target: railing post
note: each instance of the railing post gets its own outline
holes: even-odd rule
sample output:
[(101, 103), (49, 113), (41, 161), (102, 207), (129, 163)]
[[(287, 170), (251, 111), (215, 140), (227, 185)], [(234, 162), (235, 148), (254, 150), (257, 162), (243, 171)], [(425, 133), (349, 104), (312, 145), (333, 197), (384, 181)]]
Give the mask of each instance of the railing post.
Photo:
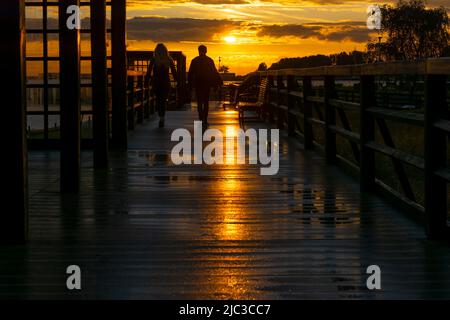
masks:
[(108, 113), (107, 68), (106, 28), (106, 0), (91, 1), (91, 28), (92, 74), (92, 90), (93, 112), (93, 129), (94, 151), (94, 168), (106, 168), (108, 164), (109, 117)]
[(275, 88), (274, 81), (274, 76), (272, 75), (268, 75), (268, 84), (267, 82), (268, 88), (267, 86), (268, 94), (268, 105), (267, 109), (269, 114), (268, 115), (268, 119), (270, 123), (273, 123), (274, 121), (274, 112), (272, 103), (273, 99), (272, 87), (273, 88)]
[(3, 78), (1, 89), (2, 104), (6, 107), (2, 109), (3, 120), (1, 127), (3, 147), (5, 151), (2, 155), (3, 166), (2, 175), (3, 190), (2, 203), (3, 209), (1, 214), (0, 233), (0, 244), (23, 244), (28, 238), (27, 226), (28, 210), (27, 182), (28, 178), (27, 165), (26, 125), (25, 66), (25, 6), (23, 0), (5, 0), (0, 11), (0, 24), (1, 30), (8, 31), (3, 33), (0, 49), (0, 71)]
[(283, 110), (281, 107), (283, 104), (283, 95), (280, 91), (284, 88), (283, 77), (282, 75), (277, 75), (277, 84), (276, 103), (277, 105), (276, 110), (277, 124), (277, 128), (281, 129), (284, 127), (283, 116)]
[(447, 78), (446, 75), (427, 75), (425, 83), (425, 147), (424, 151), (425, 169), (425, 201), (424, 203), (427, 234), (429, 238), (434, 239), (444, 238), (448, 231), (447, 222), (447, 182), (436, 174), (436, 170), (446, 168), (447, 134), (434, 126), (435, 122), (440, 119), (447, 119), (447, 109), (446, 94), (447, 90), (446, 85)]
[(360, 151), (360, 188), (361, 192), (367, 192), (373, 190), (375, 182), (375, 166), (374, 151), (366, 145), (369, 142), (374, 140), (375, 132), (375, 127), (374, 118), (366, 110), (375, 102), (375, 80), (374, 76), (367, 75), (363, 75), (360, 79)]
[(128, 144), (127, 129), (127, 97), (126, 93), (127, 87), (127, 70), (126, 47), (126, 0), (114, 0), (111, 5), (112, 43), (112, 139), (113, 147), (117, 149), (126, 149)]
[(177, 71), (179, 79), (178, 87), (179, 86), (181, 86), (182, 90), (183, 105), (189, 102), (188, 95), (187, 85), (186, 74), (187, 74), (186, 69), (186, 56), (182, 54), (181, 65), (177, 65)]
[(313, 139), (313, 130), (312, 125), (309, 120), (312, 118), (312, 108), (311, 104), (308, 100), (308, 96), (312, 95), (312, 82), (311, 77), (304, 76), (302, 81), (303, 83), (303, 108), (304, 112), (303, 116), (304, 140), (304, 144), (305, 150), (311, 150), (314, 148)]
[(149, 91), (148, 84), (145, 83), (145, 79), (144, 82), (143, 87), (144, 91), (143, 93), (144, 105), (144, 119), (149, 119), (150, 115), (150, 95)]
[(67, 13), (67, 7), (74, 5), (79, 6), (79, 0), (61, 0), (59, 10), (59, 41), (60, 63), (60, 94), (61, 108), (60, 121), (61, 135), (60, 182), (61, 192), (66, 193), (76, 193), (79, 191), (80, 169), (80, 30), (76, 28), (70, 30), (66, 24), (70, 14)]
[(137, 123), (142, 125), (144, 117), (144, 112), (145, 104), (144, 106), (145, 94), (144, 81), (143, 76), (140, 75), (138, 78), (137, 85), (137, 87), (139, 91), (138, 99), (139, 99), (140, 106), (138, 110), (137, 111)]
[(290, 93), (295, 90), (296, 87), (295, 82), (295, 76), (291, 75), (290, 74), (287, 78), (287, 92), (288, 112), (287, 116), (288, 118), (288, 132), (289, 136), (294, 136), (295, 134), (295, 125), (296, 121), (295, 116), (294, 116), (290, 113), (295, 110), (295, 101), (296, 103), (295, 97)]
[(135, 128), (135, 111), (134, 109), (135, 93), (134, 76), (128, 76), (127, 92), (128, 102), (127, 100), (128, 120), (128, 130), (134, 130)]
[(150, 106), (150, 115), (154, 115), (156, 112), (156, 102), (154, 96), (152, 96), (149, 92)]
[(331, 130), (330, 126), (336, 126), (336, 113), (334, 107), (330, 103), (330, 99), (334, 98), (335, 92), (335, 80), (333, 76), (325, 76), (324, 83), (324, 90), (325, 112), (325, 154), (327, 163), (333, 164), (336, 160), (336, 152), (337, 154), (336, 145), (336, 134)]

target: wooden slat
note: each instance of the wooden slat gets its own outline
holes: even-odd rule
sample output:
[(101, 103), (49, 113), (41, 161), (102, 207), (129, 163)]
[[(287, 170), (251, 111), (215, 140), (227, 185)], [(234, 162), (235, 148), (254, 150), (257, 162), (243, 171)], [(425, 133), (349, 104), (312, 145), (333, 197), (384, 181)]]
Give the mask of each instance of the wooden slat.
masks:
[[(424, 207), (419, 204), (409, 199), (395, 189), (386, 184), (382, 181), (376, 178), (375, 182), (377, 187), (381, 188), (384, 192), (380, 193), (394, 199), (395, 201), (399, 201), (404, 204), (405, 204), (407, 208), (412, 208), (407, 211), (409, 216), (409, 211), (413, 211), (411, 217), (418, 221), (422, 223), (423, 219)], [(417, 216), (418, 212), (421, 215)]]
[(309, 96), (306, 98), (309, 102), (322, 104), (325, 102), (324, 97), (314, 96)]
[(406, 74), (415, 75), (426, 74), (426, 64), (422, 61), (418, 62), (404, 61), (395, 61), (393, 62), (385, 63), (381, 63), (367, 64), (361, 65), (361, 74), (364, 75), (378, 76), (381, 75), (408, 75)]
[(435, 174), (444, 179), (448, 182), (450, 182), (450, 170), (448, 168), (444, 168), (435, 171)]
[(440, 75), (444, 74), (449, 75), (450, 73), (450, 60), (449, 56), (444, 58), (435, 58), (427, 59), (425, 63), (426, 63), (426, 73), (429, 74), (433, 74)]
[(299, 98), (303, 98), (303, 93), (299, 91), (289, 91), (289, 94), (292, 96)]
[(366, 146), (372, 149), (388, 156), (399, 160), (405, 163), (415, 167), (419, 169), (424, 169), (424, 160), (421, 158), (407, 153), (403, 151), (386, 146), (372, 141), (367, 143), (366, 142)]
[(361, 104), (348, 101), (336, 99), (330, 99), (329, 103), (333, 106), (337, 108), (338, 108), (351, 111), (356, 111), (360, 109), (360, 105)]
[(293, 69), (289, 69), (275, 70), (267, 71), (267, 74), (273, 76), (285, 76), (289, 75), (300, 76), (318, 76), (325, 75), (326, 73), (326, 67), (316, 67), (318, 68), (313, 68)]
[(298, 118), (303, 119), (304, 115), (303, 113), (297, 110), (289, 110), (289, 113), (294, 116)]
[(450, 121), (448, 120), (441, 119), (436, 121), (433, 124), (435, 127), (445, 131), (445, 132), (450, 133)]
[(318, 125), (322, 127), (325, 127), (325, 123), (324, 121), (313, 118), (308, 118), (307, 121), (312, 124)]
[(360, 139), (360, 137), (357, 133), (350, 131), (344, 129), (336, 126), (330, 126), (330, 129), (337, 134), (351, 141), (359, 143)]
[(424, 115), (422, 114), (402, 111), (396, 110), (392, 110), (384, 108), (367, 108), (367, 112), (377, 117), (390, 120), (395, 120), (395, 121), (414, 125), (419, 126), (424, 126)]

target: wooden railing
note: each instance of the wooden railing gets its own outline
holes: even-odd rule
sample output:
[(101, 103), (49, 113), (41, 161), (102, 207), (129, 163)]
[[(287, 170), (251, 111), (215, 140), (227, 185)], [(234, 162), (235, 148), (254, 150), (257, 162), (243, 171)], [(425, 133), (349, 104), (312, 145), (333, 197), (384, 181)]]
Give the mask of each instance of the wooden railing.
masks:
[[(169, 105), (180, 107), (189, 102), (188, 95), (186, 75), (186, 56), (180, 51), (171, 51), (170, 54), (174, 61), (177, 72), (176, 79), (172, 74), (171, 77), (172, 82), (171, 85), (172, 89), (169, 98)], [(128, 70), (132, 70), (142, 72), (147, 72), (147, 69), (153, 59), (153, 51), (127, 51), (127, 62)]]
[[(361, 192), (380, 191), (403, 204), (425, 223), (429, 238), (449, 238), (447, 204), (447, 183), (450, 179), (450, 171), (447, 167), (447, 142), (450, 132), (448, 75), (450, 75), (450, 59), (445, 58), (411, 62), (380, 63), (365, 65), (320, 67), (316, 68), (279, 70), (255, 73), (251, 76), (269, 77), (270, 89), (262, 116), (288, 131), (290, 135), (302, 138), (306, 150), (318, 149), (324, 152), (327, 163), (342, 165), (359, 176)], [(386, 100), (385, 88), (393, 81), (397, 87), (410, 83), (410, 92), (396, 97), (395, 92)], [(385, 170), (388, 174), (387, 178), (380, 177), (377, 169), (388, 164), (378, 160), (380, 156), (389, 158), (391, 170)], [(401, 138), (392, 135), (390, 128), (397, 125), (409, 128), (401, 130)], [(395, 188), (386, 180), (394, 179), (388, 173), (394, 173), (398, 182)], [(390, 101), (403, 101), (397, 108)], [(410, 110), (399, 108), (405, 102)], [(410, 170), (415, 170), (420, 173), (412, 176)]]
[(145, 80), (145, 73), (137, 71), (128, 71), (127, 76), (127, 101), (128, 123), (128, 130), (134, 130), (136, 124), (140, 124), (143, 123), (144, 119), (149, 119), (150, 115), (154, 112), (153, 108), (154, 103), (153, 98), (150, 94), (150, 88), (146, 85)]

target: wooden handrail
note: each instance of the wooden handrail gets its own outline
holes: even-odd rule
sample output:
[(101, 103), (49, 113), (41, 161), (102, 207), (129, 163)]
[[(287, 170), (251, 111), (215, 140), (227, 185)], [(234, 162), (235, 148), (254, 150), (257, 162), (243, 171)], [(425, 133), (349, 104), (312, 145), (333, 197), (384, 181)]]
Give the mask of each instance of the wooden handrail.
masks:
[(290, 75), (297, 76), (306, 76), (315, 77), (332, 76), (351, 77), (365, 75), (416, 75), (439, 74), (450, 74), (450, 58), (437, 58), (435, 59), (428, 59), (416, 61), (401, 61), (354, 65), (332, 66), (328, 66), (308, 68), (300, 68), (273, 70), (255, 72), (249, 75), (274, 76), (286, 76)]
[(127, 72), (127, 95), (128, 99), (127, 103), (128, 107), (128, 130), (134, 130), (136, 123), (143, 123), (144, 119), (148, 119), (151, 112), (150, 107), (152, 100), (150, 93), (150, 89), (148, 85), (145, 81), (145, 77), (146, 73), (141, 71), (129, 70)]

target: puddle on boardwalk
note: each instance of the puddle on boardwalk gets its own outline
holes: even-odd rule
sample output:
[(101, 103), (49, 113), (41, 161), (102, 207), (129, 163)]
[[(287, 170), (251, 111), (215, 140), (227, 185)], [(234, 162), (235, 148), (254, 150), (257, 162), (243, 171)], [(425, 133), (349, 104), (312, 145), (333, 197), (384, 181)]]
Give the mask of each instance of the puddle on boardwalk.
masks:
[(284, 185), (287, 189), (277, 191), (289, 199), (290, 205), (279, 209), (276, 213), (294, 216), (295, 221), (308, 225), (321, 225), (328, 226), (351, 225), (360, 224), (360, 209), (358, 205), (352, 204), (354, 202), (346, 198), (342, 191), (337, 192), (330, 190), (315, 190), (310, 188), (306, 188), (300, 184), (290, 184)]

